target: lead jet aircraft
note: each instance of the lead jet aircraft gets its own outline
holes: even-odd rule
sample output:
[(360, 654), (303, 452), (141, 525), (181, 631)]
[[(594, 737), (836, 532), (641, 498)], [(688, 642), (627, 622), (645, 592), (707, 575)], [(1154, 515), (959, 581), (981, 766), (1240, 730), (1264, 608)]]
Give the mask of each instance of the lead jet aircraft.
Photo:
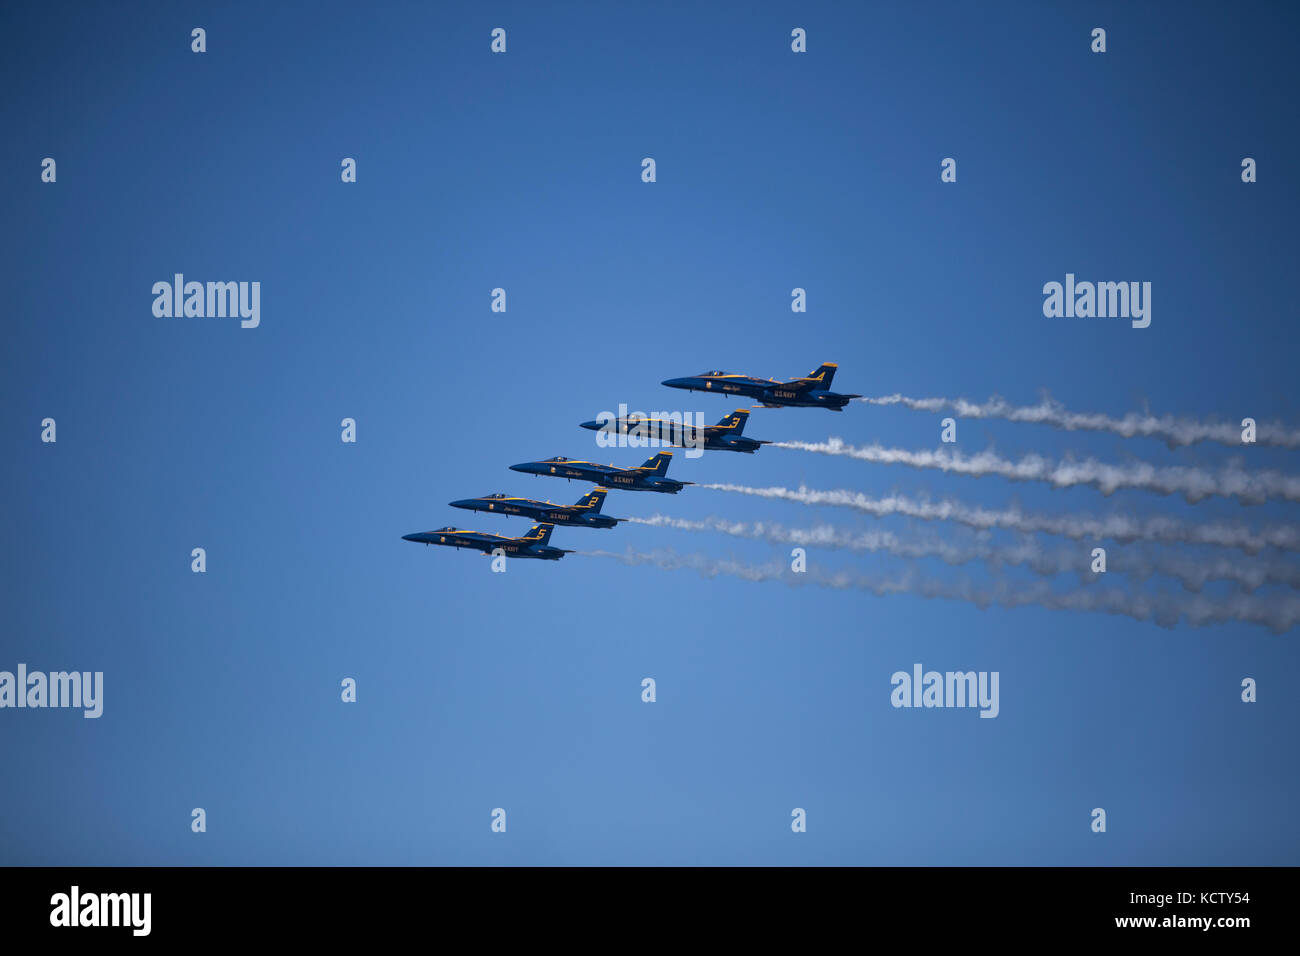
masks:
[(580, 460), (558, 457), (512, 465), (511, 470), (538, 475), (547, 475), (595, 482), (600, 485), (629, 490), (640, 490), (676, 494), (685, 486), (694, 483), (673, 480), (665, 477), (672, 453), (664, 451), (658, 453), (639, 467), (627, 469)]
[(828, 391), (838, 365), (826, 362), (807, 377), (781, 382), (771, 379), (761, 379), (720, 371), (704, 372), (697, 376), (669, 379), (661, 383), (666, 386), (690, 390), (742, 395), (756, 399), (765, 407), (822, 407), (840, 411), (851, 400), (863, 396)]
[(403, 540), (419, 543), (432, 544), (477, 550), (488, 554), (500, 548), (507, 557), (549, 560), (558, 560), (571, 551), (547, 546), (553, 528), (552, 524), (537, 524), (524, 536), (517, 538), (460, 529), (449, 526), (431, 531), (404, 535)]
[(572, 506), (564, 506), (549, 502), (519, 497), (508, 496), (503, 493), (492, 494), (477, 498), (464, 499), (450, 502), (451, 507), (510, 515), (521, 515), (552, 524), (597, 528), (614, 528), (621, 519), (599, 514), (608, 490), (597, 488), (584, 496)]
[(612, 418), (581, 423), (581, 427), (593, 430), (603, 430), (612, 435), (625, 435), (633, 439), (654, 439), (673, 446), (753, 453), (769, 441), (751, 439), (741, 435), (750, 412), (738, 409), (713, 426), (701, 428), (668, 419), (640, 418)]

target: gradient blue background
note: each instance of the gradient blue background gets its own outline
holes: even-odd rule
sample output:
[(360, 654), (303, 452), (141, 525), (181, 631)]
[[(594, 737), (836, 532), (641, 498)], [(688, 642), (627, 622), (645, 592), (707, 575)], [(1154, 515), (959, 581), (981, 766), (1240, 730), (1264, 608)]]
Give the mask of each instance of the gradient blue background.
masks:
[[(1300, 861), (1296, 636), (1244, 625), (1165, 629), (1122, 617), (976, 606), (663, 571), (580, 555), (491, 574), (483, 557), (402, 543), (401, 534), (451, 524), (522, 535), (528, 523), (450, 510), (448, 500), (502, 490), (572, 502), (589, 487), (515, 475), (508, 464), (558, 454), (637, 465), (641, 451), (600, 450), (577, 424), (619, 404), (724, 415), (734, 404), (659, 387), (661, 379), (717, 368), (788, 379), (835, 360), (842, 391), (1036, 400), (1043, 388), (1073, 409), (1300, 421), (1295, 374), (1296, 10), (1288, 4), (433, 4), (6, 4), (0, 32), (4, 343), (0, 669), (104, 670), (105, 712), (0, 711), (0, 862), (79, 864), (1294, 864)], [(973, 480), (771, 449), (674, 460), (670, 475), (687, 480), (906, 492), (1045, 511), (1295, 521), (1298, 509)], [(1294, 469), (1296, 452), (1164, 444), (974, 420), (960, 424), (958, 449)], [(855, 404), (845, 412), (757, 410), (753, 437), (938, 446), (939, 416)], [(691, 488), (676, 497), (611, 493), (606, 512), (960, 533)], [(928, 668), (1000, 671), (1002, 715), (892, 709), (889, 676), (920, 661)], [(1041, 286), (1065, 275), (1153, 282), (1153, 325), (1139, 332), (1120, 320), (1044, 319)], [(246, 332), (234, 320), (154, 318), (150, 286), (178, 272), (193, 280), (260, 280), (262, 327)], [(692, 551), (764, 564), (788, 548), (626, 524), (611, 532), (557, 528), (557, 547)], [(812, 551), (812, 562), (893, 576), (905, 561)], [(1241, 157), (1258, 159), (1260, 182), (1240, 183)], [(1242, 677), (1259, 680), (1259, 703), (1239, 702)], [(1108, 575), (1106, 587), (1180, 588)], [(359, 183), (339, 182), (342, 157), (358, 159)], [(508, 54), (488, 53), (495, 26), (508, 29)], [(191, 27), (207, 28), (208, 53), (190, 53)], [(507, 808), (508, 834), (490, 833), (491, 808)], [(1108, 53), (1089, 52), (1092, 27), (1108, 29)], [(39, 182), (42, 157), (58, 159), (58, 183)], [(945, 156), (958, 158), (958, 184), (938, 181)], [(207, 548), (208, 573), (190, 573), (190, 549)], [(808, 30), (808, 54), (790, 53), (792, 27)], [(508, 313), (490, 313), (490, 289), (507, 289)], [(207, 809), (208, 833), (190, 832), (190, 808)], [(342, 418), (357, 419), (358, 444), (339, 442)], [(658, 183), (640, 182), (641, 157), (657, 159)], [(38, 441), (45, 416), (58, 420), (58, 444)], [(793, 287), (808, 289), (808, 313), (790, 313)], [(808, 810), (808, 833), (790, 832), (791, 808)], [(991, 575), (923, 562), (934, 576)], [(359, 702), (341, 704), (339, 683), (357, 679)], [(1095, 806), (1109, 811), (1107, 834), (1088, 829)], [(658, 703), (640, 702), (644, 676), (658, 680)]]

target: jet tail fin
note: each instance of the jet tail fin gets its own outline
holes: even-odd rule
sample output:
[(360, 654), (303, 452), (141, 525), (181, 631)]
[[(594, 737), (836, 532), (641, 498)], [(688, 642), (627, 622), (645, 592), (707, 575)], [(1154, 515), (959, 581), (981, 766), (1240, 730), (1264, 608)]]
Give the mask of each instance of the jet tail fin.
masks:
[(582, 497), (575, 505), (574, 507), (590, 509), (593, 514), (599, 514), (608, 491), (603, 488), (596, 488)]
[(716, 427), (734, 430), (734, 434), (738, 436), (742, 434), (749, 415), (749, 411), (742, 409), (738, 409), (722, 419)]
[(837, 363), (824, 363), (803, 380), (807, 382), (813, 383), (815, 387), (823, 389), (830, 389), (837, 367)]
[(671, 452), (661, 451), (646, 461), (641, 467), (650, 471), (654, 476), (665, 476), (672, 456)]
[(531, 545), (540, 545), (545, 546), (548, 542), (554, 527), (554, 524), (542, 523), (533, 526), (520, 540), (527, 542)]

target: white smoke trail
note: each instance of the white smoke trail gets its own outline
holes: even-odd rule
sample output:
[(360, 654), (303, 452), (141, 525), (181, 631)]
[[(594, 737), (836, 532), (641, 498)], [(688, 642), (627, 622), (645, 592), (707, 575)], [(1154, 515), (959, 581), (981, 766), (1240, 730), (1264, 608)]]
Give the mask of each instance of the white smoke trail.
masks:
[(880, 517), (896, 515), (925, 520), (948, 520), (979, 529), (1003, 529), (1031, 533), (1038, 532), (1081, 540), (1111, 539), (1123, 542), (1137, 540), (1174, 544), (1195, 544), (1237, 548), (1253, 555), (1267, 547), (1300, 552), (1300, 526), (1277, 525), (1256, 530), (1237, 523), (1220, 521), (1191, 524), (1165, 515), (1142, 518), (1127, 516), (1049, 515), (1024, 512), (1017, 508), (991, 509), (950, 499), (935, 501), (912, 499), (897, 495), (874, 498), (851, 490), (814, 490), (802, 486), (797, 489), (706, 483), (696, 487), (817, 506), (844, 507)]
[(811, 567), (804, 573), (792, 573), (782, 561), (757, 566), (697, 553), (686, 555), (667, 549), (639, 553), (630, 548), (624, 553), (597, 550), (576, 552), (584, 555), (616, 560), (627, 565), (652, 565), (665, 569), (693, 569), (706, 578), (724, 575), (755, 581), (781, 580), (790, 585), (810, 584), (829, 588), (866, 591), (880, 596), (899, 593), (972, 603), (982, 609), (995, 604), (1009, 608), (1034, 605), (1052, 610), (1088, 611), (1121, 615), (1171, 628), (1182, 618), (1192, 627), (1231, 621), (1258, 624), (1280, 633), (1300, 622), (1300, 597), (1292, 595), (1256, 597), (1236, 593), (1222, 598), (1137, 593), (1101, 587), (1085, 587), (1063, 592), (1053, 590), (1048, 582), (1008, 585), (1005, 581), (983, 586), (964, 578), (952, 582), (921, 576), (914, 568), (893, 577), (868, 576), (852, 570), (830, 572)]
[[(867, 552), (882, 552), (905, 558), (936, 557), (953, 566), (979, 561), (994, 565), (1022, 565), (1043, 576), (1068, 573), (1091, 574), (1091, 553), (1080, 549), (1043, 549), (1036, 540), (1026, 537), (1012, 545), (999, 545), (982, 538), (963, 545), (936, 537), (904, 539), (888, 531), (848, 532), (830, 525), (820, 525), (809, 528), (790, 528), (771, 522), (735, 522), (716, 517), (694, 520), (655, 514), (649, 518), (626, 518), (631, 523), (700, 532), (713, 532), (776, 544)], [(1229, 580), (1248, 592), (1269, 584), (1280, 584), (1300, 590), (1300, 565), (1279, 561), (1245, 563), (1223, 556), (1206, 559), (1181, 555), (1155, 554), (1145, 550), (1129, 549), (1111, 554), (1107, 572), (1127, 574), (1141, 581), (1157, 574), (1177, 579), (1187, 590), (1199, 592), (1209, 580)]]
[(1033, 453), (1013, 462), (989, 450), (970, 455), (945, 449), (915, 451), (887, 448), (878, 444), (854, 447), (833, 436), (825, 442), (775, 442), (772, 447), (800, 450), (882, 464), (896, 464), (973, 476), (996, 475), (1015, 481), (1040, 481), (1059, 488), (1091, 484), (1107, 495), (1119, 489), (1138, 489), (1164, 494), (1181, 493), (1191, 504), (1210, 496), (1236, 497), (1253, 504), (1272, 498), (1300, 501), (1300, 477), (1273, 471), (1248, 472), (1234, 466), (1215, 473), (1193, 466), (1157, 466), (1139, 462), (1126, 465), (1108, 464), (1094, 460), (1057, 462)]
[[(857, 401), (878, 405), (901, 405), (910, 409), (929, 412), (949, 411), (960, 417), (974, 419), (1000, 419), (1009, 421), (1043, 424), (1066, 430), (1106, 431), (1124, 437), (1151, 437), (1163, 440), (1171, 447), (1185, 446), (1204, 441), (1212, 441), (1238, 447), (1242, 446), (1242, 428), (1234, 424), (1205, 422), (1193, 419), (1133, 413), (1118, 418), (1099, 413), (1070, 412), (1059, 402), (1046, 397), (1037, 405), (1017, 406), (995, 395), (982, 404), (959, 398), (914, 398), (895, 393), (887, 396), (861, 398)], [(1279, 421), (1256, 425), (1257, 444), (1300, 449), (1300, 429), (1290, 428)]]

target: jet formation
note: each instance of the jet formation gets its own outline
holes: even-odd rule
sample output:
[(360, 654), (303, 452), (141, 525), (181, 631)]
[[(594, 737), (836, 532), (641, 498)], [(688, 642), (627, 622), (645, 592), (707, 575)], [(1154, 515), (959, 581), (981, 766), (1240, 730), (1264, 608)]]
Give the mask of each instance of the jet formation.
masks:
[[(598, 486), (569, 507), (548, 501), (497, 493), (451, 501), (450, 506), (465, 510), (526, 517), (538, 522), (523, 537), (512, 537), (451, 527), (403, 535), (403, 540), (527, 559), (558, 560), (573, 551), (548, 546), (555, 525), (604, 529), (614, 528), (622, 520), (601, 513), (609, 488), (675, 494), (695, 483), (666, 477), (673, 453), (662, 450), (638, 467), (626, 468), (558, 456), (509, 466), (513, 472), (593, 482)], [(818, 407), (841, 411), (852, 400), (862, 396), (829, 391), (838, 365), (826, 362), (808, 376), (783, 382), (717, 371), (662, 381), (668, 387), (753, 398), (763, 407)], [(739, 408), (713, 426), (700, 427), (665, 419), (608, 416), (580, 424), (584, 428), (638, 439), (653, 439), (665, 445), (752, 454), (771, 442), (742, 435), (750, 412)]]

